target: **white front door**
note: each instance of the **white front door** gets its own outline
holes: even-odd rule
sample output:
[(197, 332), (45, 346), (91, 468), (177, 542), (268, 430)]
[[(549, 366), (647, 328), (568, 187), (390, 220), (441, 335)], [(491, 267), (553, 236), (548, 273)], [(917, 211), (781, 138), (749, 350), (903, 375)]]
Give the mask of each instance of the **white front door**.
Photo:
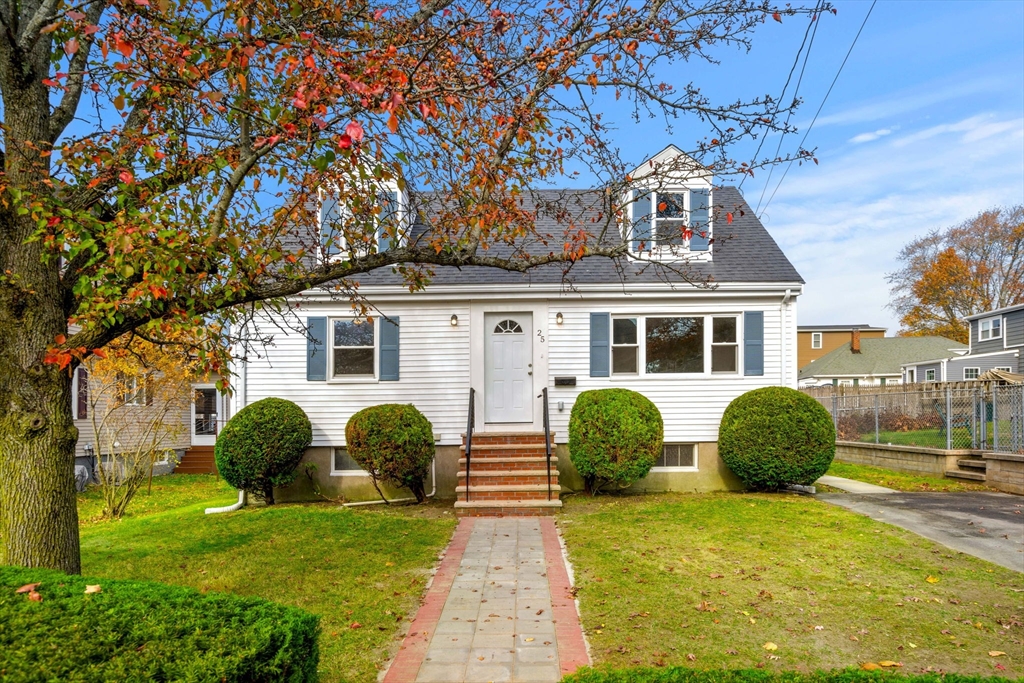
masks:
[(485, 339), (485, 423), (533, 423), (533, 390), (532, 313), (490, 313), (484, 315)]
[(191, 421), (191, 445), (214, 445), (219, 431), (219, 421), (222, 417), (222, 398), (214, 385), (194, 385)]

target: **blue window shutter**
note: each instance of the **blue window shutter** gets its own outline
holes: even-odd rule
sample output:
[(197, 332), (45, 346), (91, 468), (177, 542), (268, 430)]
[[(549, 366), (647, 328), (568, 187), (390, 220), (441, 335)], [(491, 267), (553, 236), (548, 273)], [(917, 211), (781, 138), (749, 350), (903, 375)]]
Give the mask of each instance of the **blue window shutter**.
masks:
[(327, 381), (327, 349), (326, 345), (327, 335), (327, 317), (308, 317), (307, 322), (307, 381)]
[(632, 204), (633, 219), (632, 226), (632, 248), (633, 252), (640, 252), (642, 242), (645, 250), (650, 250), (652, 246), (651, 195), (650, 191), (635, 190), (634, 195), (634, 200)]
[(337, 198), (334, 194), (327, 194), (322, 201), (320, 212), (320, 240), (323, 251), (326, 256), (332, 256), (339, 253), (340, 221), (341, 217), (339, 204)]
[(744, 375), (751, 376), (764, 376), (764, 315), (762, 311), (745, 311), (744, 316)]
[(392, 248), (392, 237), (386, 234), (387, 229), (393, 231), (397, 229), (398, 223), (398, 196), (396, 192), (392, 191), (381, 193), (381, 198), (384, 204), (378, 218), (379, 223), (378, 234), (378, 252), (383, 252)]
[(379, 380), (384, 381), (399, 381), (399, 317), (386, 318), (381, 317), (379, 335)]
[(610, 373), (610, 313), (592, 313), (590, 317), (590, 377), (609, 377)]
[(709, 220), (710, 210), (710, 192), (705, 189), (690, 190), (690, 228), (693, 232), (690, 242), (690, 250), (695, 251), (707, 251), (710, 243), (710, 224)]

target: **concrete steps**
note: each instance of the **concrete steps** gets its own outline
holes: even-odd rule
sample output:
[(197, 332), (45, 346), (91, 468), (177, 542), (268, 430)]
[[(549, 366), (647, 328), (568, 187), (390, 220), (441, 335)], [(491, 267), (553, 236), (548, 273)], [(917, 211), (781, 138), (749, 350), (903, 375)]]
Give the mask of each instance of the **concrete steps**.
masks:
[(957, 470), (947, 470), (944, 475), (948, 478), (952, 478), (985, 482), (986, 476), (984, 472), (976, 472)]
[(953, 470), (947, 470), (944, 476), (951, 478), (984, 482), (986, 478), (987, 464), (985, 460), (973, 458), (961, 458), (957, 460), (957, 469)]

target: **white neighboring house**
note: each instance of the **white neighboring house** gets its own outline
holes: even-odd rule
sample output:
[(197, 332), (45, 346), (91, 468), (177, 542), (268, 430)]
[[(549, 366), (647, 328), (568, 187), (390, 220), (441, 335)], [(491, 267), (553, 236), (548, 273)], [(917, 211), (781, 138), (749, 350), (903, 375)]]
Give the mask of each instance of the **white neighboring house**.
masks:
[[(656, 469), (637, 487), (664, 490), (712, 490), (737, 487), (739, 483), (717, 458), (718, 421), (729, 402), (748, 390), (771, 385), (796, 386), (796, 298), (803, 292), (803, 280), (734, 187), (713, 187), (709, 173), (694, 163), (692, 173), (665, 178), (652, 190), (656, 169), (682, 156), (671, 146), (637, 169), (627, 236), (638, 259), (619, 265), (607, 258), (587, 257), (573, 267), (568, 288), (560, 266), (543, 267), (526, 275), (479, 267), (458, 269), (439, 267), (426, 291), (410, 294), (397, 273), (379, 271), (360, 278), (359, 290), (380, 312), (371, 322), (355, 320), (349, 303), (319, 289), (292, 298), (293, 312), (308, 329), (278, 332), (264, 356), (239, 366), (232, 413), (265, 396), (291, 399), (303, 408), (313, 423), (313, 442), (304, 459), (316, 469), (282, 492), (283, 498), (309, 496), (314, 483), (321, 493), (353, 499), (376, 498), (366, 476), (345, 453), (345, 426), (351, 415), (365, 407), (388, 402), (413, 403), (432, 422), (437, 446), (433, 484), (439, 497), (465, 497), (465, 481), (459, 472), (471, 390), (476, 390), (474, 440), (543, 434), (543, 390), (547, 388), (550, 425), (562, 489), (582, 486), (567, 456), (567, 422), (577, 394), (586, 390), (621, 386), (642, 393), (656, 404), (664, 418), (666, 447)], [(605, 200), (602, 191), (541, 192), (541, 199), (574, 201), (596, 215)], [(713, 282), (712, 288), (690, 284), (640, 260), (690, 264), (694, 273)], [(536, 207), (538, 231), (556, 235), (561, 225), (546, 213), (541, 202)], [(526, 495), (481, 485), (477, 493)], [(407, 212), (407, 198), (399, 194), (400, 211)], [(426, 228), (416, 220), (411, 237)]]
[(966, 354), (939, 357), (916, 363), (905, 363), (901, 369), (908, 381), (944, 381), (969, 381), (977, 379), (989, 370), (997, 370), (1024, 375), (1024, 303), (999, 309), (988, 311), (966, 318), (970, 328), (969, 346)]

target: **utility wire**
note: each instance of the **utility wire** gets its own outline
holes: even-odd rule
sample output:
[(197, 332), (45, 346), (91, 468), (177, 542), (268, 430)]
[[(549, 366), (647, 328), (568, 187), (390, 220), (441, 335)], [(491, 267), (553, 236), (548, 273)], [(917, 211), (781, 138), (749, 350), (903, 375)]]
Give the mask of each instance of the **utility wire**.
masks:
[[(806, 131), (800, 143), (798, 149), (803, 149), (806, 140), (825, 104), (860, 36), (878, 0), (873, 0), (868, 12), (865, 17), (848, 51), (823, 99), (821, 104)], [(787, 166), (775, 189), (764, 206), (764, 210), (768, 210), (767, 209), (780, 187), (792, 165), (792, 159)]]
[[(775, 112), (778, 113), (779, 105), (783, 100), (790, 83), (793, 75), (800, 61), (800, 56), (802, 53), (815, 22), (811, 21), (808, 25), (790, 71), (776, 105)], [(760, 140), (758, 147), (753, 157), (752, 161), (756, 161), (767, 136), (763, 135)], [(738, 189), (742, 189), (743, 184), (748, 176), (744, 175), (739, 184)]]
[[(793, 96), (794, 101), (796, 100), (811, 52), (816, 34), (817, 28), (820, 22), (822, 4), (820, 1), (815, 9), (814, 19), (811, 23), (813, 28), (801, 68), (794, 91)], [(780, 134), (776, 152), (774, 159), (780, 159), (781, 148), (794, 110), (792, 107), (788, 110), (782, 133)], [(756, 215), (762, 203), (767, 188), (770, 184), (775, 166), (774, 164), (770, 166), (768, 176), (762, 188), (755, 213)]]

